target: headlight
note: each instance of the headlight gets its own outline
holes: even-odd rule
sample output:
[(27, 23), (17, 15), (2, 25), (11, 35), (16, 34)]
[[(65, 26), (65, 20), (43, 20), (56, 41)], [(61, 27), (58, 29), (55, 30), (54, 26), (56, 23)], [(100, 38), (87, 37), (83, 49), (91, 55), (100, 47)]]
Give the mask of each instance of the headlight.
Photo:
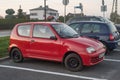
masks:
[(86, 48), (86, 49), (88, 53), (92, 53), (96, 51), (95, 50), (93, 47), (90, 47)]

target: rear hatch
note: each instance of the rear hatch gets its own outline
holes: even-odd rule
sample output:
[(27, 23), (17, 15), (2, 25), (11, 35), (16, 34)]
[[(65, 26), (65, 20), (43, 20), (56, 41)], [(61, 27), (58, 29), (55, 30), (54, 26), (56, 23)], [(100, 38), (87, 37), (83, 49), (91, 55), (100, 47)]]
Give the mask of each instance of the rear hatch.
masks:
[(110, 22), (111, 23), (108, 23), (111, 33), (110, 36), (111, 34), (114, 38), (114, 40), (119, 40), (120, 39), (120, 35), (116, 28), (114, 24)]

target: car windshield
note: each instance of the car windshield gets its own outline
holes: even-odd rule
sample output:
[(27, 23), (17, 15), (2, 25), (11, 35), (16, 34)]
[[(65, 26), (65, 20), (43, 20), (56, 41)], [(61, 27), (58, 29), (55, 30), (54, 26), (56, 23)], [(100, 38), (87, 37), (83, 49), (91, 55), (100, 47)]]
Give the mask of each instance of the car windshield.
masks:
[(52, 26), (61, 38), (78, 38), (79, 36), (79, 34), (70, 27), (68, 25), (64, 24), (52, 24)]

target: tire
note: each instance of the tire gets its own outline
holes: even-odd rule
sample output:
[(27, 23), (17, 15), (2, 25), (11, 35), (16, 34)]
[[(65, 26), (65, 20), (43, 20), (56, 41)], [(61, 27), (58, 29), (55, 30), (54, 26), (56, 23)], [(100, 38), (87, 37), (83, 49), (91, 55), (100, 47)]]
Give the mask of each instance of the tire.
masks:
[(81, 58), (76, 54), (72, 54), (74, 53), (70, 54), (65, 58), (64, 63), (65, 66), (68, 70), (76, 72), (77, 71), (82, 70), (83, 66)]
[(11, 59), (14, 60), (12, 61), (16, 63), (23, 62), (23, 58), (22, 54), (20, 50), (16, 48), (14, 48), (11, 52)]

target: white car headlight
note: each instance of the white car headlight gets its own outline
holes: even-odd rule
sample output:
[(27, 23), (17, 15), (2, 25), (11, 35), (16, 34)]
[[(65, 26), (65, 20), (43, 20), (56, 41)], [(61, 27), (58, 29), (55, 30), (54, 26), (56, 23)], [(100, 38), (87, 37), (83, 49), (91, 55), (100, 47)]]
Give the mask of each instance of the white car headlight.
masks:
[(88, 53), (92, 53), (96, 51), (93, 47), (90, 47), (86, 48), (86, 49)]

